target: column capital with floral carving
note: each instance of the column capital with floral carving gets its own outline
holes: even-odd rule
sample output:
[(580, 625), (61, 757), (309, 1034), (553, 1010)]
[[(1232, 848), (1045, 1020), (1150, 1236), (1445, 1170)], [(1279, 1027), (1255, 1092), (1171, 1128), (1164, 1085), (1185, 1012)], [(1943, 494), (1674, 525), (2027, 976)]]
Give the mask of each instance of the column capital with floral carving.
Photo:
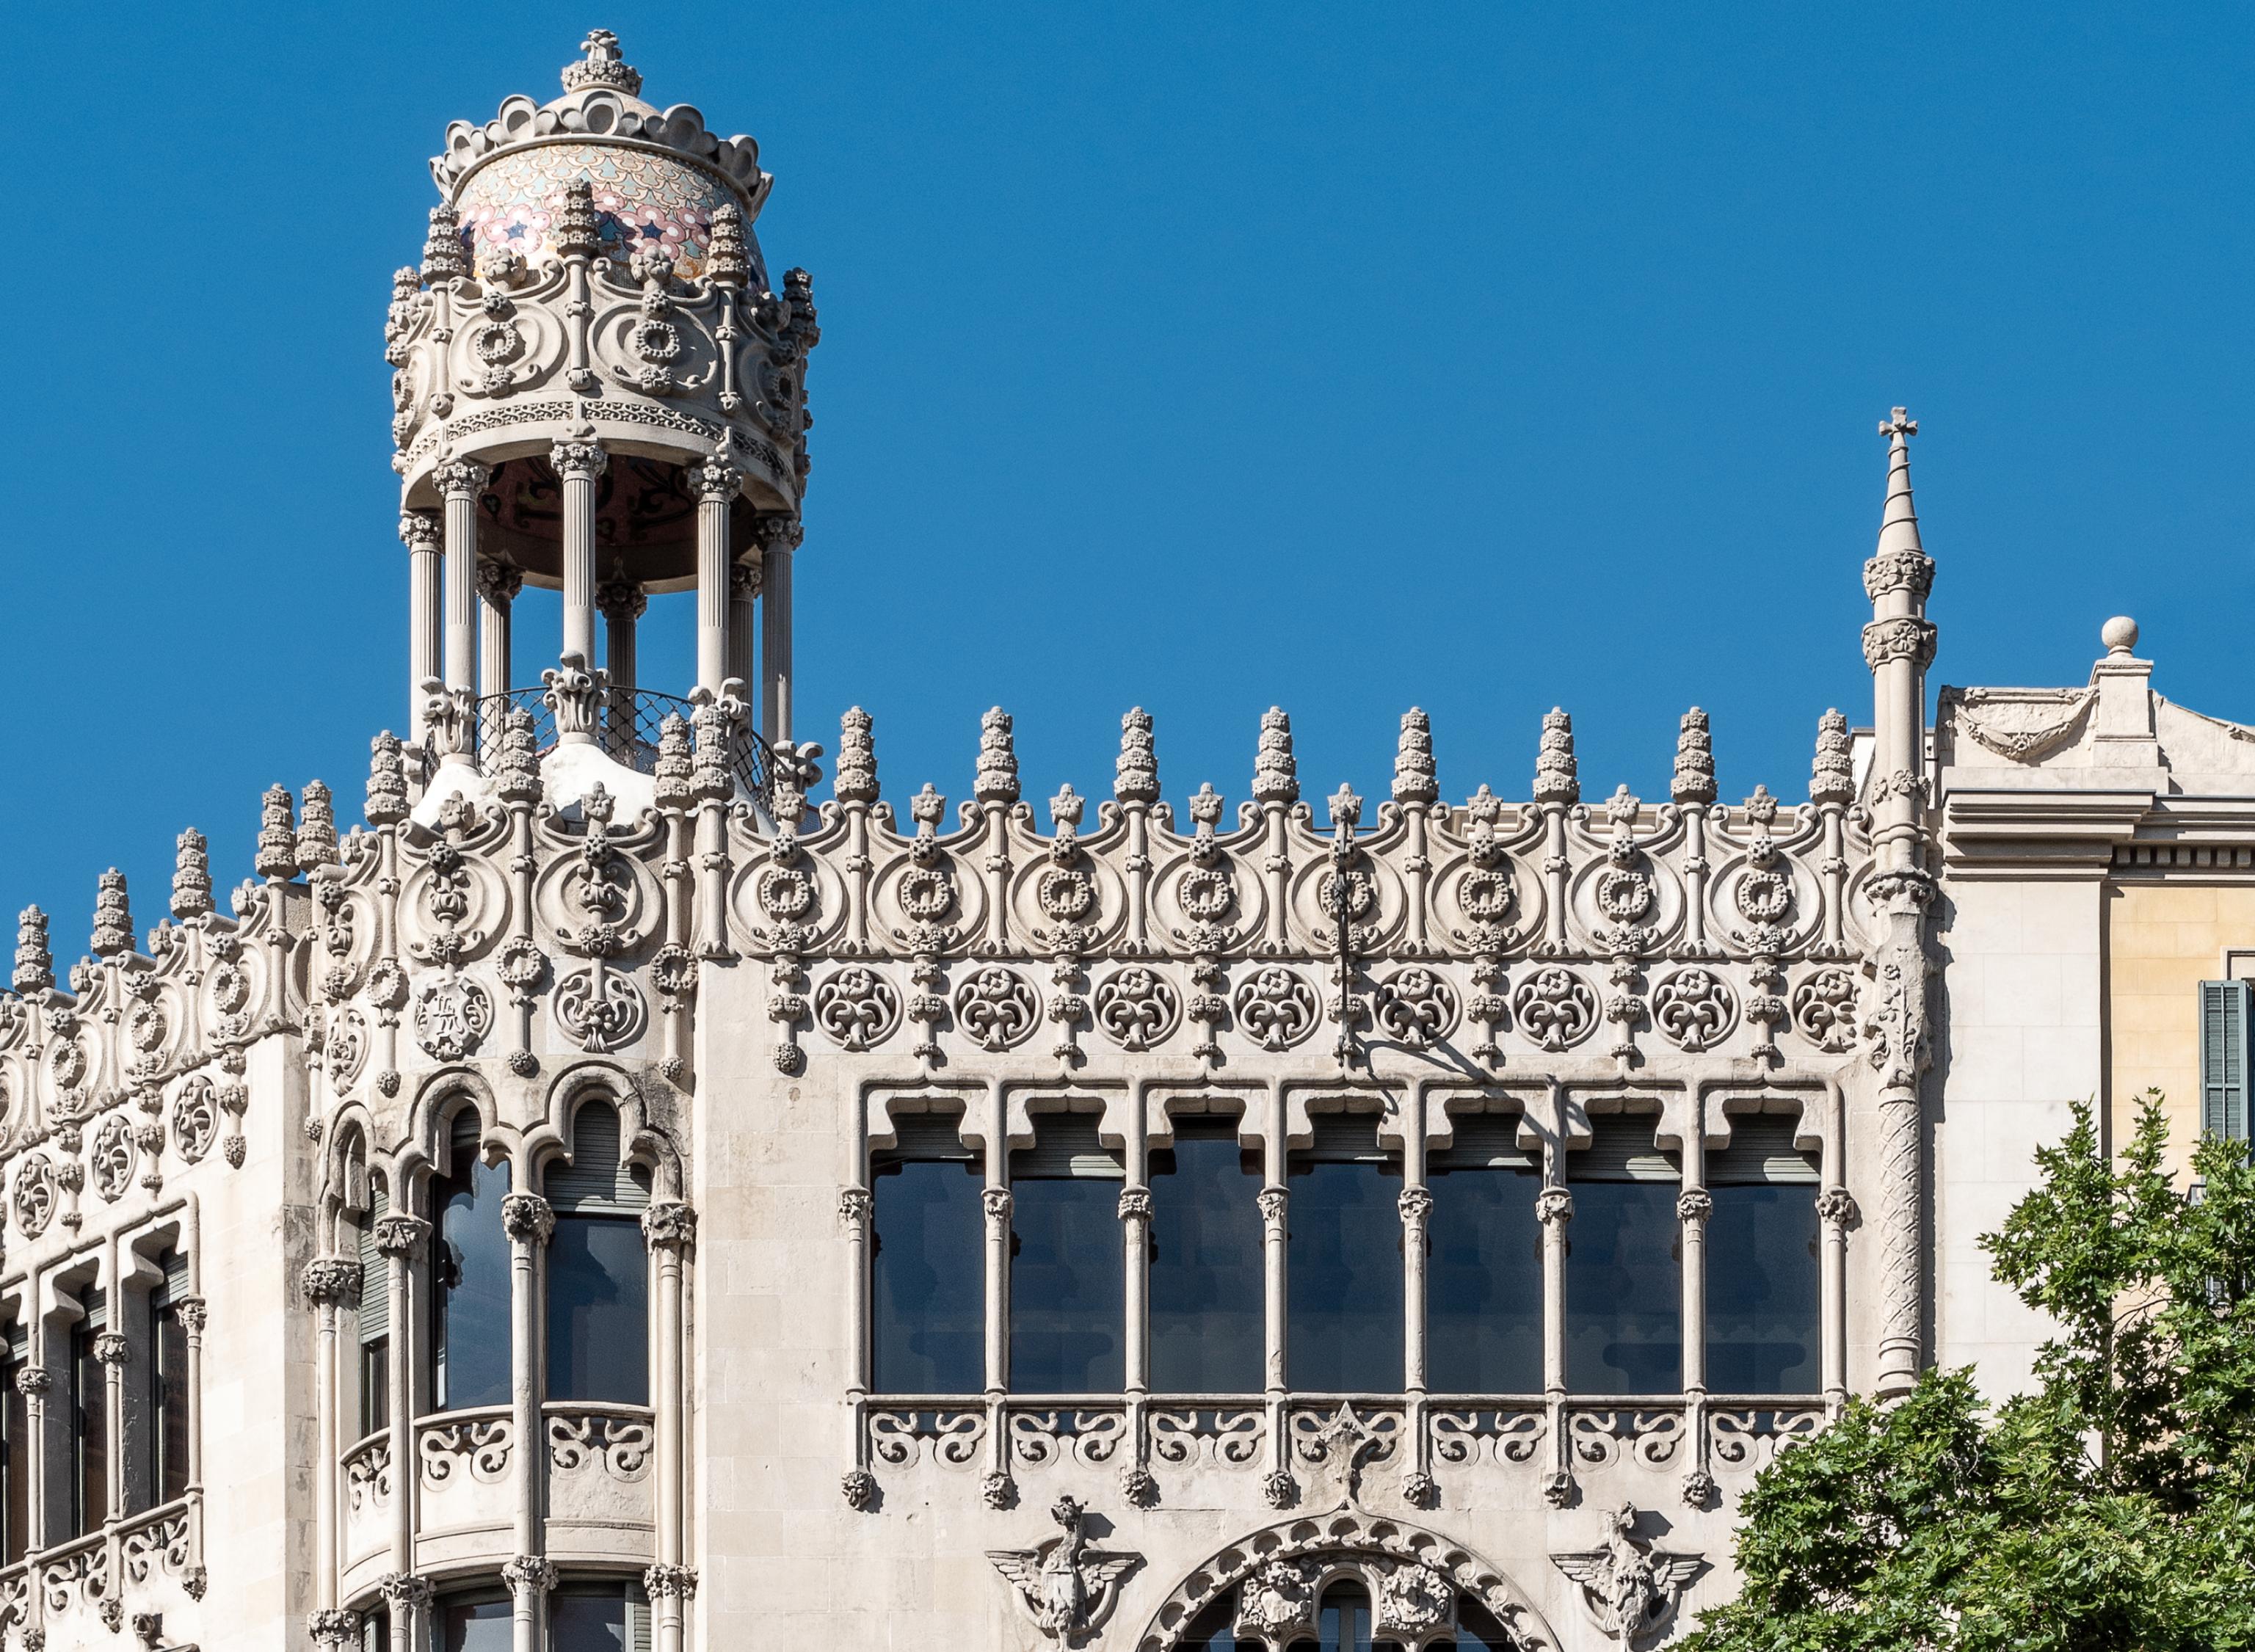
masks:
[(654, 1203), (645, 1209), (642, 1220), (646, 1242), (655, 1249), (684, 1253), (694, 1245), (698, 1221), (696, 1210), (685, 1201), (670, 1200)]
[(501, 1213), (504, 1234), (513, 1241), (544, 1244), (553, 1232), (556, 1216), (548, 1200), (537, 1194), (513, 1193), (503, 1198)]
[(1846, 1187), (1835, 1186), (1821, 1192), (1816, 1202), (1816, 1209), (1821, 1222), (1830, 1226), (1844, 1229), (1855, 1224), (1859, 1215), (1858, 1202)]
[(402, 513), (398, 528), (399, 536), (411, 553), (427, 552), (436, 554), (441, 550), (442, 528), (436, 516), (429, 512), (410, 510)]
[(207, 1323), (207, 1303), (202, 1296), (187, 1296), (176, 1299), (175, 1309), (187, 1334), (192, 1340), (200, 1339)]
[(868, 1188), (854, 1186), (842, 1189), (839, 1194), (838, 1214), (840, 1224), (852, 1233), (859, 1233), (866, 1228), (873, 1211), (873, 1195)]
[(325, 1647), (344, 1648), (358, 1642), (361, 1635), (361, 1620), (359, 1614), (349, 1609), (329, 1607), (314, 1611), (308, 1619), (308, 1631), (315, 1642)]
[(467, 500), (474, 501), (482, 491), (491, 473), (488, 467), (474, 460), (458, 458), (444, 461), (434, 469), (432, 477), (443, 497), (450, 500)]
[(1261, 1188), (1256, 1196), (1256, 1202), (1266, 1228), (1272, 1236), (1282, 1232), (1289, 1200), (1288, 1191), (1281, 1186), (1270, 1186)]
[(14, 1374), (14, 1384), (18, 1393), (31, 1398), (36, 1398), (47, 1393), (52, 1386), (52, 1374), (43, 1366), (25, 1365), (18, 1368)]
[(1713, 1211), (1713, 1197), (1704, 1189), (1694, 1188), (1682, 1191), (1676, 1203), (1676, 1210), (1680, 1221), (1686, 1223), (1704, 1223), (1711, 1218)]
[(515, 1591), (545, 1593), (556, 1588), (558, 1576), (555, 1564), (544, 1557), (517, 1556), (502, 1567), (502, 1579)]
[(558, 439), (551, 446), (551, 461), (558, 476), (565, 480), (592, 480), (601, 477), (608, 467), (608, 454), (601, 444), (592, 441), (574, 441)]
[(747, 600), (756, 596), (762, 587), (763, 570), (760, 563), (755, 559), (750, 561), (739, 561), (732, 565), (730, 570), (730, 596), (736, 600)]
[(379, 1578), (377, 1587), (388, 1604), (396, 1611), (405, 1609), (426, 1609), (433, 1598), (433, 1587), (430, 1578), (410, 1572), (390, 1572)]
[(666, 1599), (687, 1600), (695, 1593), (699, 1576), (693, 1568), (670, 1564), (656, 1564), (645, 1569), (643, 1578), (646, 1595), (653, 1601)]
[(375, 1242), (379, 1251), (387, 1256), (413, 1258), (419, 1254), (429, 1235), (431, 1225), (425, 1219), (402, 1213), (388, 1214), (377, 1220), (375, 1226)]
[(1545, 1187), (1537, 1194), (1536, 1208), (1537, 1219), (1544, 1224), (1557, 1223), (1562, 1224), (1570, 1222), (1573, 1212), (1573, 1201), (1570, 1191), (1563, 1186)]
[(513, 601), (522, 590), (524, 581), (523, 570), (512, 564), (488, 558), (480, 560), (476, 570), (478, 591), (493, 605), (500, 606)]
[(344, 1256), (329, 1256), (313, 1258), (306, 1264), (301, 1272), (301, 1287), (308, 1302), (324, 1306), (352, 1306), (358, 1298), (362, 1271), (356, 1261)]
[(803, 525), (797, 516), (779, 514), (762, 516), (754, 524), (755, 542), (763, 553), (795, 550), (803, 542)]
[(126, 1365), (130, 1354), (130, 1343), (124, 1334), (115, 1332), (103, 1332), (95, 1339), (94, 1355), (99, 1363), (114, 1368)]
[(981, 1200), (984, 1212), (989, 1224), (1003, 1224), (1008, 1222), (1014, 1205), (1014, 1196), (1008, 1188), (988, 1187), (982, 1190)]
[(741, 486), (743, 473), (741, 468), (716, 454), (704, 462), (696, 473), (699, 499), (705, 502), (729, 502), (736, 497)]
[(595, 605), (606, 620), (615, 625), (638, 620), (648, 609), (647, 593), (640, 583), (622, 574), (615, 574), (596, 585)]
[(1149, 1187), (1140, 1186), (1129, 1186), (1122, 1188), (1118, 1199), (1118, 1216), (1123, 1222), (1149, 1222), (1152, 1214), (1152, 1196)]
[(1401, 1221), (1408, 1227), (1422, 1229), (1430, 1218), (1434, 1204), (1433, 1195), (1428, 1189), (1422, 1187), (1403, 1188), (1397, 1196), (1397, 1206)]

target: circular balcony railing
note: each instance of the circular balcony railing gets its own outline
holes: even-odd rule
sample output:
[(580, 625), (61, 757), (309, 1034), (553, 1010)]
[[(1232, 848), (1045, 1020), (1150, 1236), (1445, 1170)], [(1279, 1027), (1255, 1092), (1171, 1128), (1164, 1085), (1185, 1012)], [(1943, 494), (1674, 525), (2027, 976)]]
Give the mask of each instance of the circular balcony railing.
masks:
[[(654, 774), (662, 725), (666, 716), (677, 714), (688, 721), (694, 708), (685, 698), (653, 690), (603, 689), (599, 693), (594, 732), (596, 746), (620, 764), (643, 774)], [(481, 697), (476, 701), (480, 750), (488, 753), (497, 748), (506, 713), (523, 709), (533, 717), (537, 750), (544, 758), (557, 747), (556, 718), (543, 688), (521, 688)], [(739, 792), (767, 809), (772, 803), (771, 766), (766, 741), (747, 725), (733, 742), (732, 764)]]

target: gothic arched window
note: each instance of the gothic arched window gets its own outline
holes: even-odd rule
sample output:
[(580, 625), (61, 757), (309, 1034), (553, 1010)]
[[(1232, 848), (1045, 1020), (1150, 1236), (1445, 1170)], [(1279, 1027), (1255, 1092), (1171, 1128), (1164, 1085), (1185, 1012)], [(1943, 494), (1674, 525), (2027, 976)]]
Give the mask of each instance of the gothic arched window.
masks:
[(434, 1411), (509, 1404), (511, 1395), (511, 1256), (502, 1222), (502, 1204), (510, 1188), (508, 1166), (485, 1165), (480, 1155), (480, 1122), (474, 1108), (456, 1114), (450, 1136), (448, 1174), (432, 1179), (430, 1189), (430, 1400)]
[(1240, 1148), (1234, 1118), (1177, 1118), (1172, 1148), (1152, 1152), (1149, 1174), (1152, 1197), (1148, 1292), (1149, 1380), (1154, 1392), (1174, 1394), (1256, 1393), (1264, 1385), (1265, 1282), (1258, 1158)]
[(608, 1102), (592, 1102), (579, 1107), (573, 1122), (573, 1158), (550, 1165), (544, 1185), (556, 1219), (547, 1253), (546, 1312), (546, 1393), (550, 1399), (645, 1404), (649, 1397), (648, 1321), (648, 1264), (640, 1218), (650, 1201), (649, 1172), (622, 1157), (619, 1115)]
[(1593, 1143), (1568, 1159), (1574, 1211), (1567, 1230), (1565, 1311), (1569, 1388), (1577, 1393), (1655, 1395), (1676, 1393), (1682, 1387), (1681, 1250), (1676, 1202), (1682, 1190), (1678, 1166), (1654, 1146), (1655, 1118), (1648, 1115), (1600, 1117), (1594, 1121)]
[(1404, 1277), (1399, 1205), (1401, 1175), (1399, 1161), (1378, 1146), (1374, 1115), (1318, 1115), (1313, 1121), (1313, 1144), (1289, 1157), (1288, 1207), (1288, 1376), (1290, 1388), (1310, 1392), (1395, 1394), (1403, 1385)]
[(872, 1379), (875, 1391), (887, 1394), (968, 1394), (983, 1390), (984, 1286), (980, 1166), (978, 1155), (963, 1144), (953, 1116), (910, 1115), (896, 1120), (896, 1146), (878, 1155), (873, 1166)]
[(1430, 1220), (1426, 1312), (1429, 1388), (1437, 1393), (1532, 1394), (1543, 1390), (1543, 1278), (1535, 1199), (1541, 1182), (1539, 1158), (1516, 1144), (1517, 1115), (1476, 1113), (1454, 1117), (1451, 1147), (1430, 1156), (1427, 1183), (1434, 1201)]
[(1723, 1395), (1811, 1394), (1821, 1387), (1819, 1227), (1815, 1201), (1819, 1170), (1794, 1144), (1795, 1120), (1774, 1114), (1732, 1116), (1732, 1140), (1706, 1160), (1706, 1180), (1713, 1203), (1705, 1240), (1707, 1386)]
[(1017, 1393), (1114, 1393), (1124, 1385), (1124, 1260), (1118, 1204), (1124, 1172), (1118, 1156), (1100, 1144), (1098, 1115), (1067, 1113), (1038, 1116), (1036, 1144), (1011, 1154), (1012, 1249), (1010, 1283), (1010, 1388)]

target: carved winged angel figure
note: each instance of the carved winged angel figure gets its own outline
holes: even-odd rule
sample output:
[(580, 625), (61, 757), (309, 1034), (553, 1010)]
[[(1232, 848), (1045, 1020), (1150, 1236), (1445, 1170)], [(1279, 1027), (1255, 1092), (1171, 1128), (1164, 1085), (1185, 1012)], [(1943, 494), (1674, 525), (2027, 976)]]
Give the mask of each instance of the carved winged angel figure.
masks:
[(1602, 1631), (1625, 1648), (1661, 1626), (1672, 1611), (1682, 1591), (1705, 1563), (1700, 1556), (1654, 1550), (1632, 1535), (1637, 1511), (1632, 1503), (1605, 1514), (1605, 1544), (1598, 1550), (1553, 1555), (1554, 1564), (1583, 1589), (1585, 1601)]
[(1102, 1626), (1111, 1614), (1121, 1580), (1141, 1562), (1141, 1556), (1089, 1550), (1085, 1545), (1084, 1506), (1068, 1494), (1050, 1510), (1064, 1534), (1027, 1550), (990, 1550), (987, 1557), (1013, 1587), (1026, 1612), (1044, 1634), (1070, 1647)]

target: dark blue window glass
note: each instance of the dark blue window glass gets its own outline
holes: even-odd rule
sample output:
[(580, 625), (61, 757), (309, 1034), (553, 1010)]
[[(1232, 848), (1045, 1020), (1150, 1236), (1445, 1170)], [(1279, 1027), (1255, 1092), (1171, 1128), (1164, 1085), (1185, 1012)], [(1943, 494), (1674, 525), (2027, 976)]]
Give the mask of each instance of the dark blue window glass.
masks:
[(549, 1652), (633, 1652), (648, 1647), (649, 1608), (638, 1585), (613, 1583), (606, 1586), (568, 1585), (549, 1596)]
[(631, 1217), (574, 1215), (559, 1218), (549, 1244), (547, 1293), (547, 1394), (552, 1399), (648, 1404), (648, 1267), (640, 1222)]
[(1710, 1391), (1726, 1395), (1811, 1394), (1820, 1388), (1818, 1223), (1812, 1186), (1773, 1184), (1719, 1186), (1710, 1190), (1714, 1202), (1706, 1236), (1707, 1379)]
[(875, 1181), (873, 1279), (873, 1381), (875, 1391), (887, 1394), (970, 1394), (984, 1390), (981, 1177), (977, 1163), (959, 1160), (903, 1162), (879, 1167)]
[(1681, 1278), (1676, 1202), (1681, 1186), (1672, 1182), (1577, 1180), (1572, 1185), (1573, 1214), (1569, 1227), (1565, 1298), (1569, 1386), (1584, 1394), (1669, 1394), (1681, 1390)]
[(1467, 1394), (1532, 1394), (1542, 1390), (1543, 1292), (1540, 1228), (1534, 1209), (1541, 1179), (1535, 1170), (1507, 1167), (1445, 1168), (1437, 1165), (1427, 1178), (1433, 1198), (1427, 1265), (1428, 1384), (1434, 1392)]
[(1010, 1388), (1020, 1394), (1117, 1392), (1124, 1383), (1124, 1325), (1123, 1245), (1117, 1212), (1120, 1182), (1117, 1178), (1059, 1177), (1014, 1180), (1010, 1312)]
[(1371, 1627), (1371, 1605), (1368, 1594), (1359, 1585), (1338, 1583), (1324, 1591), (1317, 1616), (1319, 1652), (1372, 1652)]
[(508, 1404), (511, 1396), (511, 1247), (502, 1226), (501, 1206), (510, 1187), (508, 1166), (485, 1165), (477, 1158), (474, 1127), (454, 1139), (452, 1173), (432, 1183), (432, 1404), (439, 1411)]
[(509, 1652), (513, 1645), (513, 1608), (508, 1598), (472, 1600), (441, 1600), (434, 1614), (434, 1641), (439, 1652)]
[(1247, 1393), (1264, 1388), (1265, 1274), (1257, 1169), (1248, 1172), (1232, 1124), (1215, 1127), (1178, 1124), (1174, 1149), (1152, 1154), (1151, 1254), (1149, 1267), (1149, 1355), (1154, 1391), (1177, 1394)]
[[(1373, 1125), (1359, 1130), (1358, 1146), (1345, 1150), (1345, 1129), (1326, 1144), (1321, 1131), (1315, 1153), (1295, 1156), (1289, 1172), (1288, 1213), (1288, 1378), (1289, 1386), (1301, 1391), (1397, 1393), (1403, 1388), (1403, 1264), (1398, 1199), (1401, 1183), (1398, 1166), (1377, 1156)], [(1345, 1151), (1359, 1152), (1363, 1157), (1346, 1159)]]

